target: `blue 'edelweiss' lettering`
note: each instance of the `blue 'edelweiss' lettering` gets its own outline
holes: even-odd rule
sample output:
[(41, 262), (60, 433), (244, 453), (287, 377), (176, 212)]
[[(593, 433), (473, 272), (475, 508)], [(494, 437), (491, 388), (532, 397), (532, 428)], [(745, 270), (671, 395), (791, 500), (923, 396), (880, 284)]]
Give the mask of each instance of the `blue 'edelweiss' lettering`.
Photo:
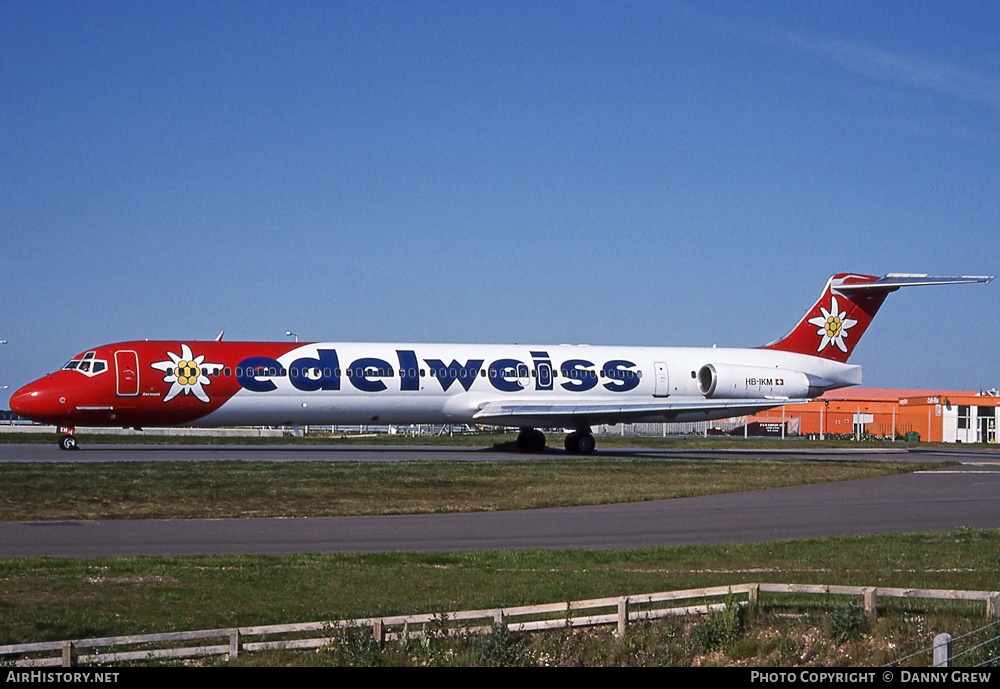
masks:
[(241, 387), (254, 392), (269, 392), (278, 388), (270, 379), (258, 380), (258, 375), (262, 377), (267, 376), (267, 371), (280, 368), (280, 364), (274, 359), (267, 357), (250, 357), (241, 361), (236, 371), (237, 375), (237, 380)]
[(491, 363), (489, 371), (489, 381), (497, 390), (508, 392), (516, 392), (525, 388), (517, 378), (528, 376), (527, 366), (521, 361), (514, 359), (500, 359)]
[(569, 377), (568, 381), (562, 384), (563, 389), (573, 392), (580, 392), (589, 390), (596, 386), (598, 381), (596, 373), (591, 369), (594, 365), (591, 361), (579, 359), (565, 361), (562, 366), (564, 376)]
[(291, 365), (289, 372), (289, 381), (296, 389), (304, 391), (329, 390), (340, 390), (340, 376), (335, 374), (339, 368), (339, 360), (335, 350), (319, 349), (317, 358), (301, 358), (294, 361)]
[(471, 359), (464, 365), (455, 360), (447, 365), (440, 359), (425, 359), (425, 361), (437, 378), (443, 389), (447, 391), (455, 380), (459, 382), (467, 392), (478, 375), (484, 361), (480, 359)]
[(631, 390), (638, 386), (640, 380), (635, 371), (630, 370), (636, 366), (633, 362), (625, 360), (612, 360), (604, 364), (603, 371), (605, 377), (610, 378), (610, 382), (604, 384), (604, 388), (610, 391), (617, 392), (622, 392)]
[(385, 383), (380, 380), (381, 377), (391, 375), (390, 371), (391, 367), (389, 363), (382, 359), (371, 357), (365, 357), (354, 360), (348, 369), (348, 377), (356, 389), (366, 392), (379, 392), (387, 389)]
[[(427, 358), (423, 360), (445, 393), (457, 381), (464, 391), (469, 391), (483, 371), (491, 387), (502, 392), (516, 392), (527, 389), (533, 377), (535, 391), (550, 391), (554, 389), (554, 378), (559, 375), (566, 379), (559, 387), (570, 392), (583, 392), (597, 387), (600, 376), (609, 379), (602, 386), (610, 392), (624, 392), (635, 389), (642, 380), (634, 362), (621, 359), (608, 361), (598, 368), (593, 362), (582, 359), (567, 359), (557, 371), (546, 351), (530, 351), (531, 366), (520, 359), (506, 358), (495, 360), (484, 370), (484, 359), (469, 359), (464, 364), (454, 359), (448, 364), (441, 359)], [(275, 379), (287, 377), (288, 383), (300, 392), (341, 391), (341, 376), (345, 375), (357, 391), (377, 393), (388, 389), (384, 379), (395, 377), (395, 369), (387, 360), (374, 357), (362, 357), (353, 361), (343, 372), (340, 368), (339, 357), (336, 349), (318, 349), (315, 357), (299, 357), (286, 369), (274, 358), (262, 356), (247, 357), (236, 368), (237, 381), (241, 387), (252, 392), (267, 393), (278, 389)], [(413, 350), (396, 350), (399, 378), (400, 392), (419, 392), (422, 373), (417, 355)]]
[(536, 374), (535, 390), (553, 390), (553, 374), (551, 362), (547, 353), (542, 351), (533, 351), (529, 353), (533, 358)]

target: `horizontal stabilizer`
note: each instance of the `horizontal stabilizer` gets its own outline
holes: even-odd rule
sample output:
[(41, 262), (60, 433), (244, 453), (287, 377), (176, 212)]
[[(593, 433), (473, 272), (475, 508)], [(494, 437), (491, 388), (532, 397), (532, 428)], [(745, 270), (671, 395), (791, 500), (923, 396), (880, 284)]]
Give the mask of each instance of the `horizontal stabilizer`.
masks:
[(991, 282), (995, 276), (956, 276), (952, 277), (938, 276), (930, 276), (923, 274), (890, 273), (883, 277), (871, 282), (853, 283), (846, 283), (835, 286), (835, 290), (841, 292), (849, 292), (869, 290), (877, 290), (892, 291), (901, 287), (912, 286), (958, 284), (987, 283)]

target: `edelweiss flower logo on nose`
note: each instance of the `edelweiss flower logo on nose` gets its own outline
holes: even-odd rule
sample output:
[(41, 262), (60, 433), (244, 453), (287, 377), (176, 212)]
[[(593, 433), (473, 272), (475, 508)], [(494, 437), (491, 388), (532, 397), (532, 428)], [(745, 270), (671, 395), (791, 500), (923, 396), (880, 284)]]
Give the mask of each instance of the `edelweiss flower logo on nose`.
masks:
[(831, 296), (831, 309), (828, 311), (821, 306), (822, 315), (808, 320), (808, 323), (818, 327), (817, 334), (823, 336), (817, 351), (820, 352), (831, 343), (835, 345), (844, 353), (849, 352), (843, 339), (849, 334), (848, 330), (858, 322), (856, 320), (846, 318), (847, 311), (840, 312), (836, 296)]
[(193, 394), (196, 398), (205, 403), (209, 402), (209, 397), (202, 386), (208, 385), (212, 382), (205, 374), (213, 369), (222, 368), (221, 364), (204, 363), (205, 356), (194, 357), (192, 351), (188, 345), (182, 343), (180, 356), (171, 352), (167, 352), (170, 360), (151, 364), (152, 367), (165, 373), (164, 381), (172, 384), (163, 402), (168, 402), (182, 392), (187, 395)]

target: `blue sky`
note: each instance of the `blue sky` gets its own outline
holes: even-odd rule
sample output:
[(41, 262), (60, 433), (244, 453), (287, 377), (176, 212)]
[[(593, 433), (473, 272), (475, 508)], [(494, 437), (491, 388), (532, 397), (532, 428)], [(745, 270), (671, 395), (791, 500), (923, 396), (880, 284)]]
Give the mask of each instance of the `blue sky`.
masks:
[[(754, 346), (787, 333), (835, 271), (997, 274), (1000, 243), (1000, 5), (995, 2), (786, 3), (746, 2), (33, 2), (0, 0), (0, 264), (5, 285), (0, 322), (0, 407), (11, 391), (96, 343), (148, 338), (280, 340), (290, 328), (306, 339)], [(1000, 283), (988, 286), (917, 288), (892, 295), (852, 359), (865, 366), (866, 386), (963, 389), (1000, 387)]]

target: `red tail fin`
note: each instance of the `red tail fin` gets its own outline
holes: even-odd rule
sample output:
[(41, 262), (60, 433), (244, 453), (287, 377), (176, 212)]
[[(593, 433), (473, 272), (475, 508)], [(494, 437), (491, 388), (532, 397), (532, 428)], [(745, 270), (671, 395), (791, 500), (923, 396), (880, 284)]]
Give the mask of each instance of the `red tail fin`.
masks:
[(961, 284), (978, 282), (989, 283), (994, 276), (931, 277), (921, 274), (889, 274), (881, 278), (865, 275), (842, 273), (830, 277), (819, 300), (788, 335), (782, 339), (764, 346), (763, 348), (807, 354), (842, 362), (846, 362), (888, 294), (904, 286), (954, 284)]
[(789, 334), (780, 340), (767, 345), (763, 348), (813, 355), (845, 363), (879, 309), (888, 293), (898, 287), (851, 291), (838, 289), (845, 285), (867, 285), (880, 279), (875, 276), (842, 273), (835, 275), (829, 279), (819, 299)]

